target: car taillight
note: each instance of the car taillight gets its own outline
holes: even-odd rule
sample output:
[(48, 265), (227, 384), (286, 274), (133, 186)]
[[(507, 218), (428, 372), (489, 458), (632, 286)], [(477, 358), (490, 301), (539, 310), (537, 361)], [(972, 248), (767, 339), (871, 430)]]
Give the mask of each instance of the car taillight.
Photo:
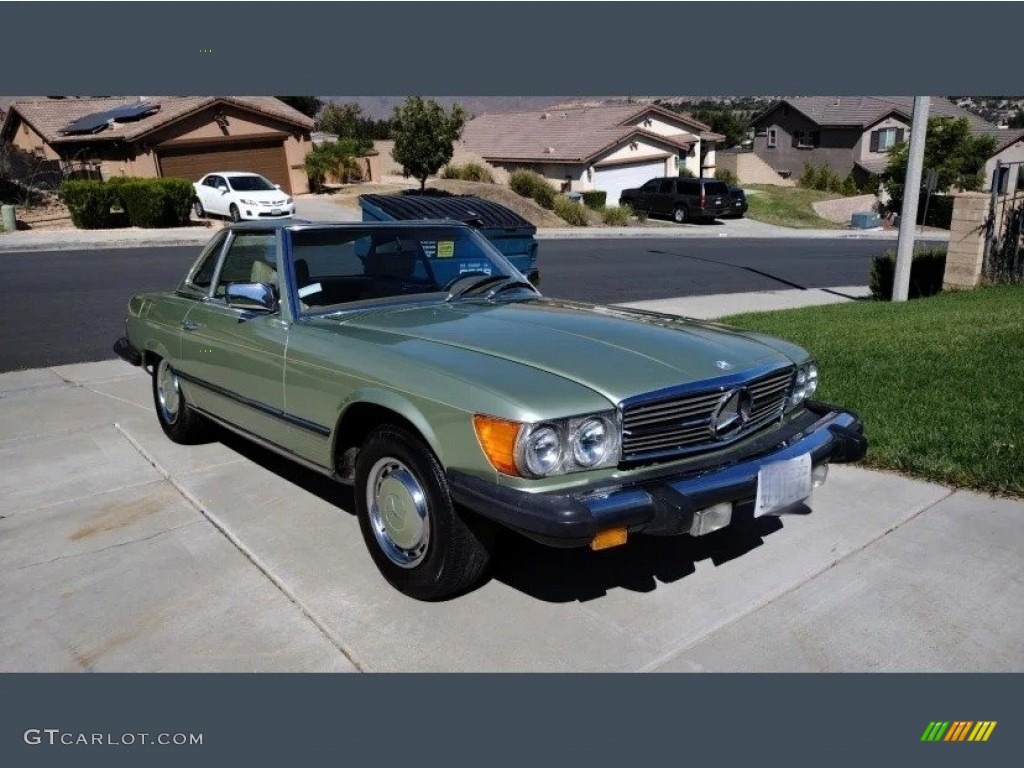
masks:
[(706, 197), (702, 195), (699, 199), (699, 206), (702, 210), (706, 207)]

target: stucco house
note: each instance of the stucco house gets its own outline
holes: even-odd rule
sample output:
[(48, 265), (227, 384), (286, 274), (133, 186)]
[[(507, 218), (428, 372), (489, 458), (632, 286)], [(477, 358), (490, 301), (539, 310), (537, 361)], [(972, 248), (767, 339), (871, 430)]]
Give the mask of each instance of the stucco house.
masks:
[(30, 173), (35, 181), (47, 179), (53, 184), (72, 177), (110, 178), (116, 176), (154, 177), (173, 176), (196, 180), (211, 170), (233, 170), (258, 172), (294, 195), (309, 191), (303, 161), (312, 147), (313, 120), (275, 98), (224, 96), (158, 96), (150, 97), (35, 99), (12, 102), (0, 127), (0, 140), (5, 146), (6, 172), (17, 179)]
[(651, 105), (626, 104), (571, 107), (509, 113), (482, 114), (468, 123), (456, 148), (478, 155), (495, 168), (509, 172), (519, 168), (533, 169), (561, 191), (603, 190), (607, 192), (607, 205), (616, 205), (623, 189), (639, 186), (653, 177), (676, 176), (682, 166), (697, 175), (714, 176), (715, 145), (725, 137), (711, 131), (708, 126), (685, 115)]
[[(826, 164), (841, 177), (851, 173), (862, 178), (883, 171), (887, 163), (886, 150), (908, 138), (913, 109), (913, 97), (885, 96), (795, 97), (780, 100), (752, 120), (754, 131), (753, 152), (781, 176), (800, 179), (806, 161), (817, 167)], [(992, 135), (999, 144), (1006, 135), (1006, 131), (959, 107), (943, 97), (931, 97), (929, 117), (968, 118), (974, 133)]]

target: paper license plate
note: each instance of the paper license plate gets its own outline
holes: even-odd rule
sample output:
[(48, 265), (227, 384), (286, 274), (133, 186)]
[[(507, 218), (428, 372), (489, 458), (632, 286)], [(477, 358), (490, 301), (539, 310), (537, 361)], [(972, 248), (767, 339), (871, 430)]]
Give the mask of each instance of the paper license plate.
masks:
[(810, 454), (804, 454), (793, 459), (766, 464), (760, 468), (758, 475), (756, 503), (754, 513), (755, 517), (765, 515), (803, 500), (810, 496), (812, 488), (811, 470), (812, 466)]
[(281, 209), (277, 208), (275, 208), (271, 211), (273, 215), (280, 215), (281, 213)]

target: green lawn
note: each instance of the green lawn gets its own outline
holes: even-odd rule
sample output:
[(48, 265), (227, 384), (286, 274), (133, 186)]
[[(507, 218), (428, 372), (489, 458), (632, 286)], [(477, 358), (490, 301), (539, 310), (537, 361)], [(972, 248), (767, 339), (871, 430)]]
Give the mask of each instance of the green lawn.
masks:
[(817, 215), (810, 204), (814, 202), (839, 198), (838, 194), (794, 187), (782, 187), (767, 185), (744, 185), (744, 189), (759, 190), (747, 195), (749, 209), (746, 215), (750, 218), (772, 224), (794, 228), (839, 229), (839, 225)]
[(882, 302), (860, 302), (769, 313), (737, 315), (722, 322), (783, 337), (805, 346), (819, 361), (822, 384), (817, 397), (853, 409), (862, 415), (870, 445), (865, 465), (904, 472), (951, 485), (1024, 497), (1024, 289), (1017, 287), (989, 287), (967, 292), (954, 292), (901, 304)]

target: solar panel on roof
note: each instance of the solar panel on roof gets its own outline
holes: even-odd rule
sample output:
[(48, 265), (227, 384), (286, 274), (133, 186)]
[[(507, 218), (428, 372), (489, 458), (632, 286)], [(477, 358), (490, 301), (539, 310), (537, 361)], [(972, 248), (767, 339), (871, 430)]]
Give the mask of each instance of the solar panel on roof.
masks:
[(74, 134), (95, 133), (101, 130), (111, 122), (134, 120), (142, 117), (160, 109), (160, 105), (147, 102), (122, 105), (108, 110), (87, 115), (77, 119), (61, 130), (61, 134)]

